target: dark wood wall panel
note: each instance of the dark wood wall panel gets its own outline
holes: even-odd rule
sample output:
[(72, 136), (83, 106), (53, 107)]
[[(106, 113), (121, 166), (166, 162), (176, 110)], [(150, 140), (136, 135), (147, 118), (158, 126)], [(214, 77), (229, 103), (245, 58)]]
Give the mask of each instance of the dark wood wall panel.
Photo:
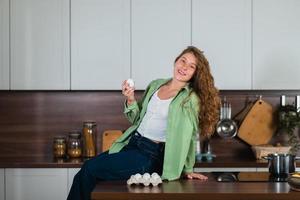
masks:
[[(123, 105), (124, 99), (120, 91), (0, 91), (0, 157), (25, 156), (31, 157), (38, 156), (52, 157), (52, 145), (53, 137), (61, 135), (67, 136), (67, 133), (72, 130), (81, 130), (83, 122), (89, 120), (96, 121), (98, 126), (97, 148), (101, 149), (101, 135), (104, 130), (111, 129), (119, 129), (124, 130), (130, 125), (123, 114)], [(242, 109), (247, 101), (255, 101), (261, 94), (263, 99), (271, 103), (274, 107), (278, 106), (280, 99), (280, 95), (284, 94), (288, 96), (287, 102), (292, 103), (295, 95), (299, 95), (300, 91), (257, 91), (253, 90), (249, 91), (221, 91), (221, 97), (226, 96), (227, 100), (232, 103), (233, 116)], [(252, 155), (249, 146), (237, 138), (225, 140), (215, 135), (211, 141), (213, 153), (223, 157), (241, 157), (250, 154)], [(138, 98), (142, 95), (142, 91), (137, 91)]]
[(123, 116), (123, 97), (117, 92), (90, 92), (0, 92), (0, 154), (3, 156), (45, 156), (52, 155), (52, 145), (53, 137), (61, 135), (67, 136), (67, 133), (72, 130), (81, 130), (84, 121), (92, 120), (97, 122), (98, 128), (98, 148), (100, 148), (100, 137), (103, 130), (110, 129), (124, 129), (130, 125)]

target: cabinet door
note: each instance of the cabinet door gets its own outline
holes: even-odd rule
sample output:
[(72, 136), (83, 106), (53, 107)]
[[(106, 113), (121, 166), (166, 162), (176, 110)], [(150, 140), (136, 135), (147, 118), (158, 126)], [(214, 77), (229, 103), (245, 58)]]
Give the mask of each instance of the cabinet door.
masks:
[(81, 168), (69, 168), (68, 171), (68, 192), (70, 191), (73, 181), (74, 177), (80, 169)]
[(9, 89), (9, 0), (0, 0), (0, 90), (5, 90)]
[(60, 169), (46, 168), (48, 169), (42, 168), (44, 169), (6, 169), (5, 174), (6, 172), (6, 199), (9, 200), (54, 200), (65, 200), (67, 197), (67, 169)]
[(219, 89), (251, 89), (251, 0), (192, 0), (192, 44), (202, 49), (210, 64), (212, 73), (215, 79), (215, 83)]
[(69, 0), (11, 0), (11, 36), (10, 40), (11, 44), (11, 89), (36, 89), (40, 90), (55, 89), (70, 89), (70, 67), (69, 44)]
[(300, 1), (296, 0), (253, 0), (253, 73), (254, 89), (299, 89), (300, 81), (300, 25), (299, 21), (300, 17)]
[(4, 170), (2, 167), (0, 170), (0, 200), (4, 200), (5, 198), (5, 184), (4, 180), (6, 179), (4, 179), (5, 173), (4, 175)]
[(130, 76), (130, 0), (73, 0), (71, 6), (71, 30), (72, 34), (71, 57), (72, 68), (71, 73), (71, 89), (121, 89), (122, 81)]
[(181, 52), (186, 47), (191, 44), (191, 1), (185, 0), (132, 0), (132, 76), (136, 83), (136, 89), (144, 89), (152, 79), (171, 77), (173, 73), (174, 60)]

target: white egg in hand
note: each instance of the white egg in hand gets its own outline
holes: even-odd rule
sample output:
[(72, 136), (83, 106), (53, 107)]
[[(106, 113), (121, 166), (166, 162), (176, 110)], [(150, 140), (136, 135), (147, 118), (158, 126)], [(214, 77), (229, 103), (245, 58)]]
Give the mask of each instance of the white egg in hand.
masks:
[(133, 79), (130, 78), (126, 80), (127, 84), (131, 87), (134, 87), (134, 83)]

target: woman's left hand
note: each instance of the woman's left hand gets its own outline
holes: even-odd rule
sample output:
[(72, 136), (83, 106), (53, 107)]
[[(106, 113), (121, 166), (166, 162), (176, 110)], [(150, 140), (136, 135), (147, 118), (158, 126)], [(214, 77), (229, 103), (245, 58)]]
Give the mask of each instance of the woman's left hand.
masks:
[(203, 175), (199, 173), (195, 173), (194, 172), (190, 173), (186, 173), (185, 176), (185, 177), (189, 179), (194, 179), (207, 180), (208, 178), (208, 177)]

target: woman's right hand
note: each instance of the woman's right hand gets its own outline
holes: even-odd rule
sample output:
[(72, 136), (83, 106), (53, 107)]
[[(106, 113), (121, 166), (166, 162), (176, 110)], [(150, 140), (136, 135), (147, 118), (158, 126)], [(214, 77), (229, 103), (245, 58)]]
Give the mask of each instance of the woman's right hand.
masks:
[(124, 82), (123, 80), (122, 87), (122, 93), (126, 98), (127, 102), (127, 106), (128, 105), (132, 104), (135, 100), (135, 97), (134, 92), (135, 88), (134, 87), (130, 87), (126, 80)]

